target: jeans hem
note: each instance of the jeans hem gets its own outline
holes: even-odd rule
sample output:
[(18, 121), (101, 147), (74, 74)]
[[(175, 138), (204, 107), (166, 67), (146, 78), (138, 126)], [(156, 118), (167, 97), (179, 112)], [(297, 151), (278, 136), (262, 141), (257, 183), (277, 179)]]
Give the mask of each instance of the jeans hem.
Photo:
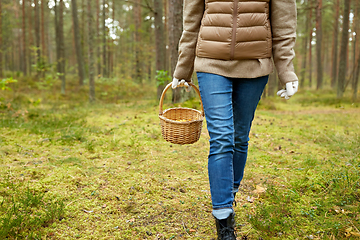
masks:
[(231, 208), (232, 210), (233, 206), (232, 204), (226, 204), (228, 205), (224, 205), (216, 207), (213, 206), (213, 210), (218, 210), (222, 209)]

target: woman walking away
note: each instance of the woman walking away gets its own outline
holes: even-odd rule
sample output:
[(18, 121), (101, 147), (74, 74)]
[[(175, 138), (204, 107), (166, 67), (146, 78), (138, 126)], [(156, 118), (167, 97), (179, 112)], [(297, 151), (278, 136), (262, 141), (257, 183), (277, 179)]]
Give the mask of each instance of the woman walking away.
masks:
[(268, 76), (273, 70), (274, 62), (280, 80), (285, 89), (278, 91), (279, 96), (289, 99), (298, 90), (298, 79), (295, 73), (292, 61), (294, 57), (294, 47), (296, 35), (296, 0), (184, 0), (183, 25), (183, 32), (179, 44), (179, 56), (172, 83), (173, 88), (190, 81), (194, 70), (196, 71), (210, 137), (210, 149), (208, 159), (208, 171), (213, 209), (212, 213), (215, 219), (218, 239), (227, 240), (236, 239), (234, 229), (235, 225), (233, 205), (235, 195), (242, 179), (248, 151), (249, 134), (255, 111), (268, 80)]

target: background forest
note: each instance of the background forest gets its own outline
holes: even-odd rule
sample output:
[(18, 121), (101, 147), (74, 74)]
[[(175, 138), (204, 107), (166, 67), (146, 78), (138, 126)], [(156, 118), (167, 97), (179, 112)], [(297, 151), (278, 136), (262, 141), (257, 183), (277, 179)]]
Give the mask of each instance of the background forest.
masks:
[[(213, 217), (207, 172), (207, 157), (209, 149), (209, 137), (204, 120), (200, 140), (192, 145), (171, 144), (163, 139), (158, 117), (159, 107), (168, 108), (179, 106), (201, 109), (199, 97), (192, 91), (188, 93), (180, 88), (167, 93), (163, 106), (159, 106), (159, 97), (165, 85), (170, 81), (178, 57), (177, 46), (182, 30), (182, 0), (0, 0), (0, 239), (162, 239), (215, 239), (216, 231)], [(358, 83), (360, 68), (360, 0), (297, 0), (298, 20), (295, 66), (300, 82), (299, 90), (288, 102), (275, 95), (280, 86), (275, 72), (271, 74), (269, 82), (259, 104), (250, 134), (249, 153), (244, 177), (235, 201), (237, 239), (263, 240), (274, 239), (360, 239), (360, 108)]]
[[(89, 85), (89, 95), (91, 100), (95, 100), (95, 87), (97, 82), (126, 81), (153, 86), (159, 86), (159, 93), (163, 88), (163, 83), (169, 80), (177, 59), (177, 46), (182, 30), (182, 1), (141, 0), (127, 1), (96, 0), (92, 1), (78, 0), (43, 0), (39, 1), (27, 0), (3, 0), (0, 4), (1, 11), (0, 46), (0, 76), (21, 80), (28, 79), (27, 83), (45, 87), (55, 83), (63, 95), (67, 93), (69, 84), (80, 86)], [(295, 65), (301, 88), (316, 89), (330, 88), (336, 90), (338, 98), (341, 98), (346, 90), (351, 90), (353, 100), (357, 99), (359, 73), (360, 66), (358, 61), (360, 57), (359, 44), (359, 1), (343, 0), (300, 0), (298, 4), (298, 35), (297, 39)], [(273, 73), (265, 95), (272, 96), (278, 88), (275, 74)], [(180, 91), (172, 99), (176, 102), (180, 100)]]

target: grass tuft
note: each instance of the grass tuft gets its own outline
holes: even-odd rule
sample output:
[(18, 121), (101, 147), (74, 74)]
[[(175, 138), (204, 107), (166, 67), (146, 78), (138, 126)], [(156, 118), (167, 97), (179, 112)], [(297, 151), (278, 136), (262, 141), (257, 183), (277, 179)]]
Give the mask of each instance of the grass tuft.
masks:
[(1, 193), (0, 214), (0, 239), (16, 239), (20, 238), (35, 239), (41, 239), (44, 229), (53, 223), (61, 221), (64, 213), (64, 202), (54, 197), (47, 196), (46, 191), (37, 190), (29, 187), (29, 183), (23, 182), (15, 183), (8, 179), (1, 183), (1, 189), (6, 189), (7, 191)]

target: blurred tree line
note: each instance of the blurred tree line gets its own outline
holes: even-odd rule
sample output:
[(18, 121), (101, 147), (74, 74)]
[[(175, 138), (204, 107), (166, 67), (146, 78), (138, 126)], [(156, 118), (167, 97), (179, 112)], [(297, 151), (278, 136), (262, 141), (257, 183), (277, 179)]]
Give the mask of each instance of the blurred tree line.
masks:
[[(79, 86), (89, 84), (89, 101), (95, 100), (95, 84), (99, 78), (115, 78), (130, 79), (139, 83), (149, 83), (158, 87), (158, 97), (166, 82), (155, 83), (156, 75), (166, 72), (171, 76), (177, 60), (177, 48), (182, 30), (182, 0), (0, 0), (0, 77), (21, 76), (37, 79), (44, 78), (47, 73), (51, 73), (61, 81), (61, 93), (66, 95), (67, 75), (76, 74)], [(346, 89), (351, 89), (353, 100), (357, 98), (360, 67), (359, 61), (360, 57), (358, 32), (360, 20), (359, 14), (360, 4), (358, 0), (297, 0), (298, 14), (298, 23), (295, 65), (301, 88), (331, 88), (336, 90), (338, 98), (342, 98)], [(271, 77), (264, 96), (272, 96), (280, 86), (275, 73)], [(172, 101), (176, 102), (181, 99), (181, 91), (175, 90)]]

